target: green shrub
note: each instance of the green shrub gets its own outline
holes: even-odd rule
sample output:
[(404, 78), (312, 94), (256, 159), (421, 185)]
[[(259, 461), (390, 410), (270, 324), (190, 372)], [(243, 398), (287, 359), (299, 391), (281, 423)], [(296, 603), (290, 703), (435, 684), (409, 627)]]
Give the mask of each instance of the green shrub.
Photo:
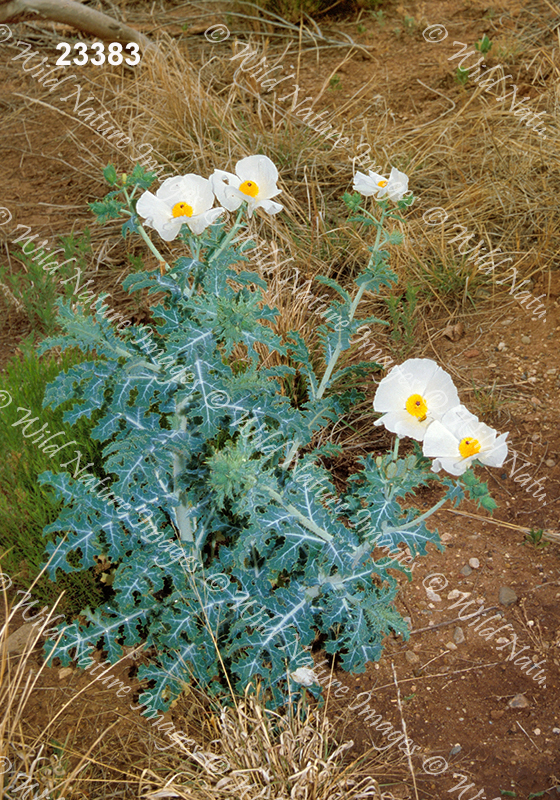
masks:
[[(0, 376), (0, 436), (2, 443), (2, 458), (0, 462), (0, 552), (8, 550), (2, 561), (2, 569), (10, 575), (18, 587), (28, 587), (39, 573), (44, 557), (46, 541), (42, 533), (44, 527), (56, 519), (61, 504), (50, 490), (37, 484), (37, 476), (48, 469), (55, 471), (72, 456), (72, 447), (50, 454), (41, 452), (39, 437), (32, 436), (32, 431), (39, 432), (43, 424), (47, 423), (49, 433), (65, 432), (52, 441), (63, 443), (75, 439), (84, 454), (84, 465), (90, 461), (95, 463), (97, 470), (101, 469), (100, 445), (89, 438), (92, 422), (83, 419), (71, 427), (63, 423), (63, 413), (71, 405), (67, 401), (54, 410), (42, 408), (45, 386), (61, 372), (84, 361), (84, 356), (76, 349), (66, 351), (61, 357), (47, 356), (39, 357), (29, 343), (21, 345), (24, 355), (12, 358)], [(55, 586), (44, 574), (33, 590), (34, 597), (49, 605), (54, 602), (63, 588), (67, 592), (62, 605), (66, 611), (75, 615), (86, 605), (98, 605), (104, 597), (101, 586), (89, 571), (81, 575), (63, 575)], [(24, 424), (16, 424), (23, 419), (32, 420), (35, 416), (40, 418), (23, 433)]]

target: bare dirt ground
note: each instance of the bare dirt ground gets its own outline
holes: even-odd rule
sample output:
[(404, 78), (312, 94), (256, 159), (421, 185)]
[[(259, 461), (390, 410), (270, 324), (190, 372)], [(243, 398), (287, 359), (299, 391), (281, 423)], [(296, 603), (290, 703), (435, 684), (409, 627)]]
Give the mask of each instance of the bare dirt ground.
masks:
[[(471, 517), (440, 510), (435, 519), (447, 551), (422, 558), (410, 584), (403, 579), (397, 607), (411, 620), (411, 640), (390, 639), (380, 664), (369, 664), (364, 675), (352, 676), (336, 670), (335, 677), (351, 689), (342, 699), (329, 698), (331, 714), (359, 753), (373, 738), (356, 710), (349, 710), (358, 694), (372, 690), (370, 706), (399, 729), (404, 718), (409, 736), (427, 757), (446, 759), (450, 767), (438, 773), (442, 762), (432, 761), (432, 777), (414, 760), (418, 798), (456, 797), (454, 773), (469, 775), (469, 797), (560, 797), (560, 757), (560, 546), (552, 541), (543, 550), (524, 542), (524, 529), (558, 530), (560, 463), (560, 352), (558, 348), (560, 273), (554, 260), (532, 285), (533, 295), (546, 295), (547, 320), (537, 319), (510, 297), (499, 306), (483, 306), (464, 314), (465, 332), (454, 342), (427, 325), (411, 356), (431, 357), (455, 375), (467, 376), (465, 403), (481, 392), (489, 399), (487, 422), (510, 432), (510, 444), (518, 453), (517, 472), (545, 479), (546, 502), (537, 500), (509, 475), (511, 467), (484, 471), (498, 508), (492, 519), (510, 526), (496, 525), (472, 503), (461, 506)], [(329, 17), (328, 29), (345, 31), (359, 43), (373, 47), (373, 59), (357, 52), (342, 66), (340, 52), (328, 50), (302, 57), (298, 79), (305, 95), (317, 96), (333, 74), (340, 77), (323, 95), (316, 108), (336, 108), (373, 80), (369, 99), (378, 93), (380, 113), (391, 116), (396, 141), (403, 124), (424, 125), (448, 108), (433, 87), (458, 104), (465, 101), (448, 62), (453, 39), (474, 43), (486, 33), (492, 39), (500, 38), (511, 49), (535, 16), (548, 20), (551, 38), (557, 36), (558, 9), (551, 3), (506, 2), (489, 8), (485, 2), (446, 2), (383, 4), (384, 25), (363, 10), (348, 17)], [(1, 48), (0, 108), (11, 112), (10, 123), (2, 125), (2, 204), (14, 213), (13, 223), (30, 225), (46, 239), (81, 229), (88, 218), (86, 204), (106, 191), (96, 164), (113, 156), (108, 147), (54, 109), (28, 104), (31, 80), (10, 59), (14, 51)], [(57, 738), (63, 740), (65, 731), (75, 731), (74, 747), (84, 753), (111, 721), (124, 749), (134, 739), (140, 753), (148, 739), (148, 724), (116, 702), (112, 693), (94, 686), (84, 693), (82, 705), (72, 704), (59, 720)], [(486, 642), (458, 614), (447, 594), (458, 589), (513, 625), (519, 648), (545, 671), (546, 685), (536, 683), (508, 658), (512, 648), (499, 650), (498, 637)], [(89, 682), (79, 669), (63, 672), (55, 667), (44, 670), (40, 683), (46, 700), (34, 708), (28, 722), (38, 732), (47, 725), (66, 700)], [(166, 25), (170, 35), (181, 37), (181, 26), (170, 20), (179, 10), (172, 8), (151, 22), (146, 7), (123, 2), (119, 6), (127, 22), (149, 33), (153, 26)], [(18, 340), (29, 331), (14, 309), (6, 310), (0, 335), (2, 363), (17, 351)], [(415, 797), (411, 770), (403, 760), (379, 781), (398, 798)], [(113, 306), (119, 307), (118, 279), (128, 266), (117, 243), (99, 267), (101, 282), (107, 265), (113, 288)], [(541, 62), (516, 67), (520, 95), (534, 97), (540, 89), (532, 82)], [(425, 25), (441, 22), (450, 28), (449, 42), (429, 45), (419, 33)], [(188, 699), (170, 715), (180, 724), (188, 717)], [(29, 42), (34, 30), (21, 22), (10, 27)], [(348, 459), (333, 464), (334, 473), (343, 480), (349, 469)], [(499, 601), (504, 586), (516, 593), (511, 606)], [(558, 50), (547, 79), (558, 82)], [(79, 152), (92, 153), (91, 168), (86, 168)], [(427, 508), (433, 497), (426, 491), (419, 495)], [(425, 587), (432, 586), (441, 599), (431, 600)], [(525, 698), (517, 708), (509, 705), (518, 694)], [(33, 21), (34, 28), (53, 29), (51, 24)], [(199, 58), (196, 42), (189, 43), (193, 59)], [(377, 733), (372, 740), (382, 748), (387, 742)], [(402, 698), (399, 710), (393, 667)], [(354, 455), (373, 449), (366, 441)], [(458, 187), (472, 178), (457, 174)], [(117, 748), (112, 767), (122, 766)], [(409, 35), (405, 19), (416, 21)], [(190, 10), (192, 31), (198, 18)]]

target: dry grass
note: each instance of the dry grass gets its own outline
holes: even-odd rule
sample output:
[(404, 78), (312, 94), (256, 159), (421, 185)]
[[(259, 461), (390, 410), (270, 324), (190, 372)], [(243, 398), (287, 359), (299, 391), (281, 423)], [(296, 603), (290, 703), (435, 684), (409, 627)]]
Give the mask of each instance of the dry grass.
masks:
[[(558, 216), (559, 176), (548, 168), (557, 155), (558, 123), (558, 91), (545, 85), (545, 77), (559, 73), (555, 48), (534, 45), (547, 30), (536, 22), (524, 32), (523, 65), (540, 95), (539, 108), (546, 108), (547, 139), (541, 140), (507, 111), (509, 100), (497, 105), (494, 96), (472, 87), (452, 112), (429, 124), (412, 121), (395, 129), (388, 116), (373, 113), (376, 101), (365, 100), (367, 85), (327, 117), (357, 145), (367, 142), (377, 163), (397, 166), (410, 174), (410, 185), (418, 199), (407, 215), (405, 246), (393, 248), (392, 264), (400, 279), (394, 292), (402, 294), (410, 282), (419, 288), (419, 303), (414, 315), (416, 338), (414, 355), (433, 357), (435, 344), (448, 323), (468, 318), (472, 322), (488, 316), (488, 304), (515, 303), (508, 295), (512, 265), (518, 270), (518, 282), (526, 278), (543, 284), (545, 292), (560, 244)], [(367, 259), (371, 231), (351, 229), (340, 196), (351, 188), (353, 147), (335, 149), (321, 136), (262, 91), (247, 71), (232, 82), (236, 62), (229, 61), (240, 45), (234, 38), (219, 44), (178, 42), (161, 33), (158, 40), (163, 55), (145, 55), (142, 71), (88, 73), (83, 85), (112, 110), (111, 114), (136, 144), (149, 141), (162, 156), (169, 172), (210, 174), (216, 166), (228, 169), (248, 153), (265, 152), (279, 167), (285, 213), (277, 218), (258, 218), (251, 223), (251, 234), (276, 245), (281, 269), (271, 275), (269, 299), (281, 308), (280, 331), (298, 327), (314, 347), (319, 316), (308, 310), (310, 289), (315, 295), (328, 291), (312, 280), (316, 274), (325, 274), (347, 285)], [(118, 288), (126, 249), (118, 234), (120, 222), (94, 229), (93, 244), (104, 267), (98, 275), (100, 288), (110, 290), (117, 304), (127, 301)], [(297, 39), (297, 26), (284, 21), (281, 44), (270, 34), (270, 26), (253, 23), (248, 42), (266, 56), (270, 66), (294, 63), (298, 70), (309, 43)], [(449, 240), (457, 223), (476, 235), (471, 244), (483, 239), (490, 249), (501, 248), (514, 261), (489, 276), (478, 275)], [(444, 227), (426, 225), (421, 214), (433, 206), (444, 207), (449, 217)], [(386, 306), (379, 298), (365, 294), (362, 315), (376, 314), (388, 318)], [(84, 159), (84, 171), (92, 176), (106, 164), (100, 155), (93, 154)], [(375, 338), (385, 351), (399, 356), (386, 329), (380, 329)], [(248, 3), (239, 4), (245, 11), (235, 18), (236, 27), (259, 12)], [(81, 129), (65, 119), (79, 149)], [(347, 357), (349, 363), (364, 358), (359, 348)], [(353, 52), (349, 46), (339, 49), (341, 63)], [(41, 108), (30, 106), (24, 113), (40, 113)], [(327, 75), (319, 98), (329, 84)], [(171, 245), (168, 256), (179, 251)]]
[[(407, 216), (407, 225), (394, 224), (406, 232), (405, 246), (393, 249), (392, 264), (400, 279), (395, 291), (402, 294), (410, 281), (419, 288), (419, 302), (414, 318), (418, 335), (414, 355), (434, 356), (433, 346), (448, 323), (468, 318), (471, 323), (488, 316), (488, 306), (503, 307), (504, 300), (523, 313), (508, 295), (512, 266), (518, 270), (517, 283), (527, 278), (547, 289), (560, 243), (558, 204), (560, 178), (548, 168), (558, 154), (557, 91), (542, 86), (544, 69), (556, 70), (557, 53), (541, 47), (524, 53), (540, 95), (539, 108), (546, 108), (547, 139), (541, 140), (507, 111), (509, 100), (497, 105), (493, 96), (475, 88), (453, 112), (425, 127), (402, 126), (396, 135), (389, 119), (372, 114), (373, 103), (361, 101), (361, 93), (328, 116), (330, 121), (358, 144), (367, 141), (378, 162), (397, 166), (410, 174), (410, 184), (418, 200)], [(232, 82), (234, 67), (230, 60), (238, 44), (205, 45), (197, 57), (172, 40), (162, 43), (166, 59), (153, 57), (134, 78), (124, 78), (116, 93), (119, 109), (136, 141), (150, 141), (176, 171), (207, 175), (217, 166), (228, 169), (248, 153), (265, 152), (278, 164), (286, 212), (277, 218), (260, 218), (251, 224), (252, 235), (275, 244), (280, 270), (268, 273), (271, 283), (268, 299), (280, 307), (279, 330), (301, 329), (313, 347), (319, 316), (308, 310), (310, 290), (316, 297), (326, 290), (316, 282), (306, 282), (323, 273), (347, 285), (367, 259), (371, 231), (351, 229), (340, 196), (351, 187), (352, 165), (346, 148), (337, 149), (273, 101), (271, 94), (263, 94), (248, 72)], [(477, 272), (448, 240), (458, 234), (459, 223), (475, 235), (470, 246), (482, 239), (490, 250), (499, 248), (514, 260), (486, 277)], [(253, 33), (248, 40), (267, 57), (270, 65), (287, 63), (282, 50)], [(426, 226), (421, 214), (433, 206), (444, 207), (449, 216), (445, 226)], [(388, 318), (384, 302), (366, 293), (362, 315), (377, 314)], [(388, 353), (394, 352), (388, 330), (382, 328), (375, 338)], [(107, 91), (108, 76), (100, 74), (98, 90)], [(303, 54), (293, 51), (290, 60), (296, 65)], [(349, 360), (361, 361), (359, 349)]]
[(45, 796), (60, 797), (76, 778), (82, 763), (69, 770), (67, 760), (58, 755), (50, 745), (51, 739), (46, 730), (37, 735), (27, 721), (28, 710), (38, 699), (37, 687), (44, 669), (44, 663), (37, 671), (33, 669), (31, 656), (45, 630), (49, 628), (50, 621), (55, 615), (56, 604), (47, 614), (43, 621), (30, 631), (24, 651), (20, 654), (9, 653), (6, 645), (10, 632), (14, 633), (14, 608), (8, 604), (6, 593), (6, 579), (1, 575), (4, 605), (3, 623), (0, 633), (0, 788), (1, 797), (17, 796), (18, 789), (28, 777), (36, 786), (38, 794), (48, 791)]

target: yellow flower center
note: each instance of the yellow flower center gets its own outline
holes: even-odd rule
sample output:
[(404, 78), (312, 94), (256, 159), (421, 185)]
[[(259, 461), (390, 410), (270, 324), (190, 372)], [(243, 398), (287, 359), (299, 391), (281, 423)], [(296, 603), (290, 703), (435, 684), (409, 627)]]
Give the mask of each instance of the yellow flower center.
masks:
[(480, 452), (481, 446), (479, 442), (475, 439), (471, 437), (464, 437), (459, 444), (459, 450), (462, 457), (465, 458), (475, 455)]
[(379, 187), (384, 188), (388, 183), (388, 181), (386, 180), (382, 180), (377, 183), (377, 184)]
[(191, 206), (184, 202), (178, 202), (173, 206), (172, 211), (172, 215), (175, 219), (177, 217), (186, 216), (191, 217), (193, 214), (193, 210)]
[(243, 182), (239, 187), (239, 190), (243, 193), (251, 197), (256, 197), (259, 191), (258, 185), (253, 181), (248, 180)]
[(417, 418), (419, 422), (424, 422), (426, 418), (428, 407), (423, 397), (418, 394), (413, 394), (408, 399), (405, 406), (406, 410), (412, 415)]

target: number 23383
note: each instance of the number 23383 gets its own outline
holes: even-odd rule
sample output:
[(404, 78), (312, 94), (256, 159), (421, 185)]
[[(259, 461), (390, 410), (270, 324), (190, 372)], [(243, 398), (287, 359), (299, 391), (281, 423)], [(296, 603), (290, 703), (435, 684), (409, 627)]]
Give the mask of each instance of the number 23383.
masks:
[[(73, 49), (78, 52), (78, 56), (73, 58), (72, 61), (68, 58), (72, 50), (72, 46), (64, 41), (55, 46), (57, 50), (62, 50), (63, 54), (56, 60), (56, 65), (67, 66), (75, 65), (80, 66), (87, 64), (89, 62), (94, 65), (101, 65), (106, 62), (111, 65), (119, 65), (123, 63), (123, 59), (126, 64), (130, 66), (135, 66), (140, 62), (141, 58), (138, 44), (134, 43), (129, 43), (125, 45), (124, 50), (126, 51), (123, 55), (123, 46), (119, 43), (113, 42), (109, 44), (107, 54), (105, 51), (105, 45), (101, 42), (95, 42), (89, 46), (94, 51), (95, 55), (88, 54), (88, 46), (82, 42), (78, 42), (73, 45)], [(129, 54), (131, 58), (127, 57)]]

